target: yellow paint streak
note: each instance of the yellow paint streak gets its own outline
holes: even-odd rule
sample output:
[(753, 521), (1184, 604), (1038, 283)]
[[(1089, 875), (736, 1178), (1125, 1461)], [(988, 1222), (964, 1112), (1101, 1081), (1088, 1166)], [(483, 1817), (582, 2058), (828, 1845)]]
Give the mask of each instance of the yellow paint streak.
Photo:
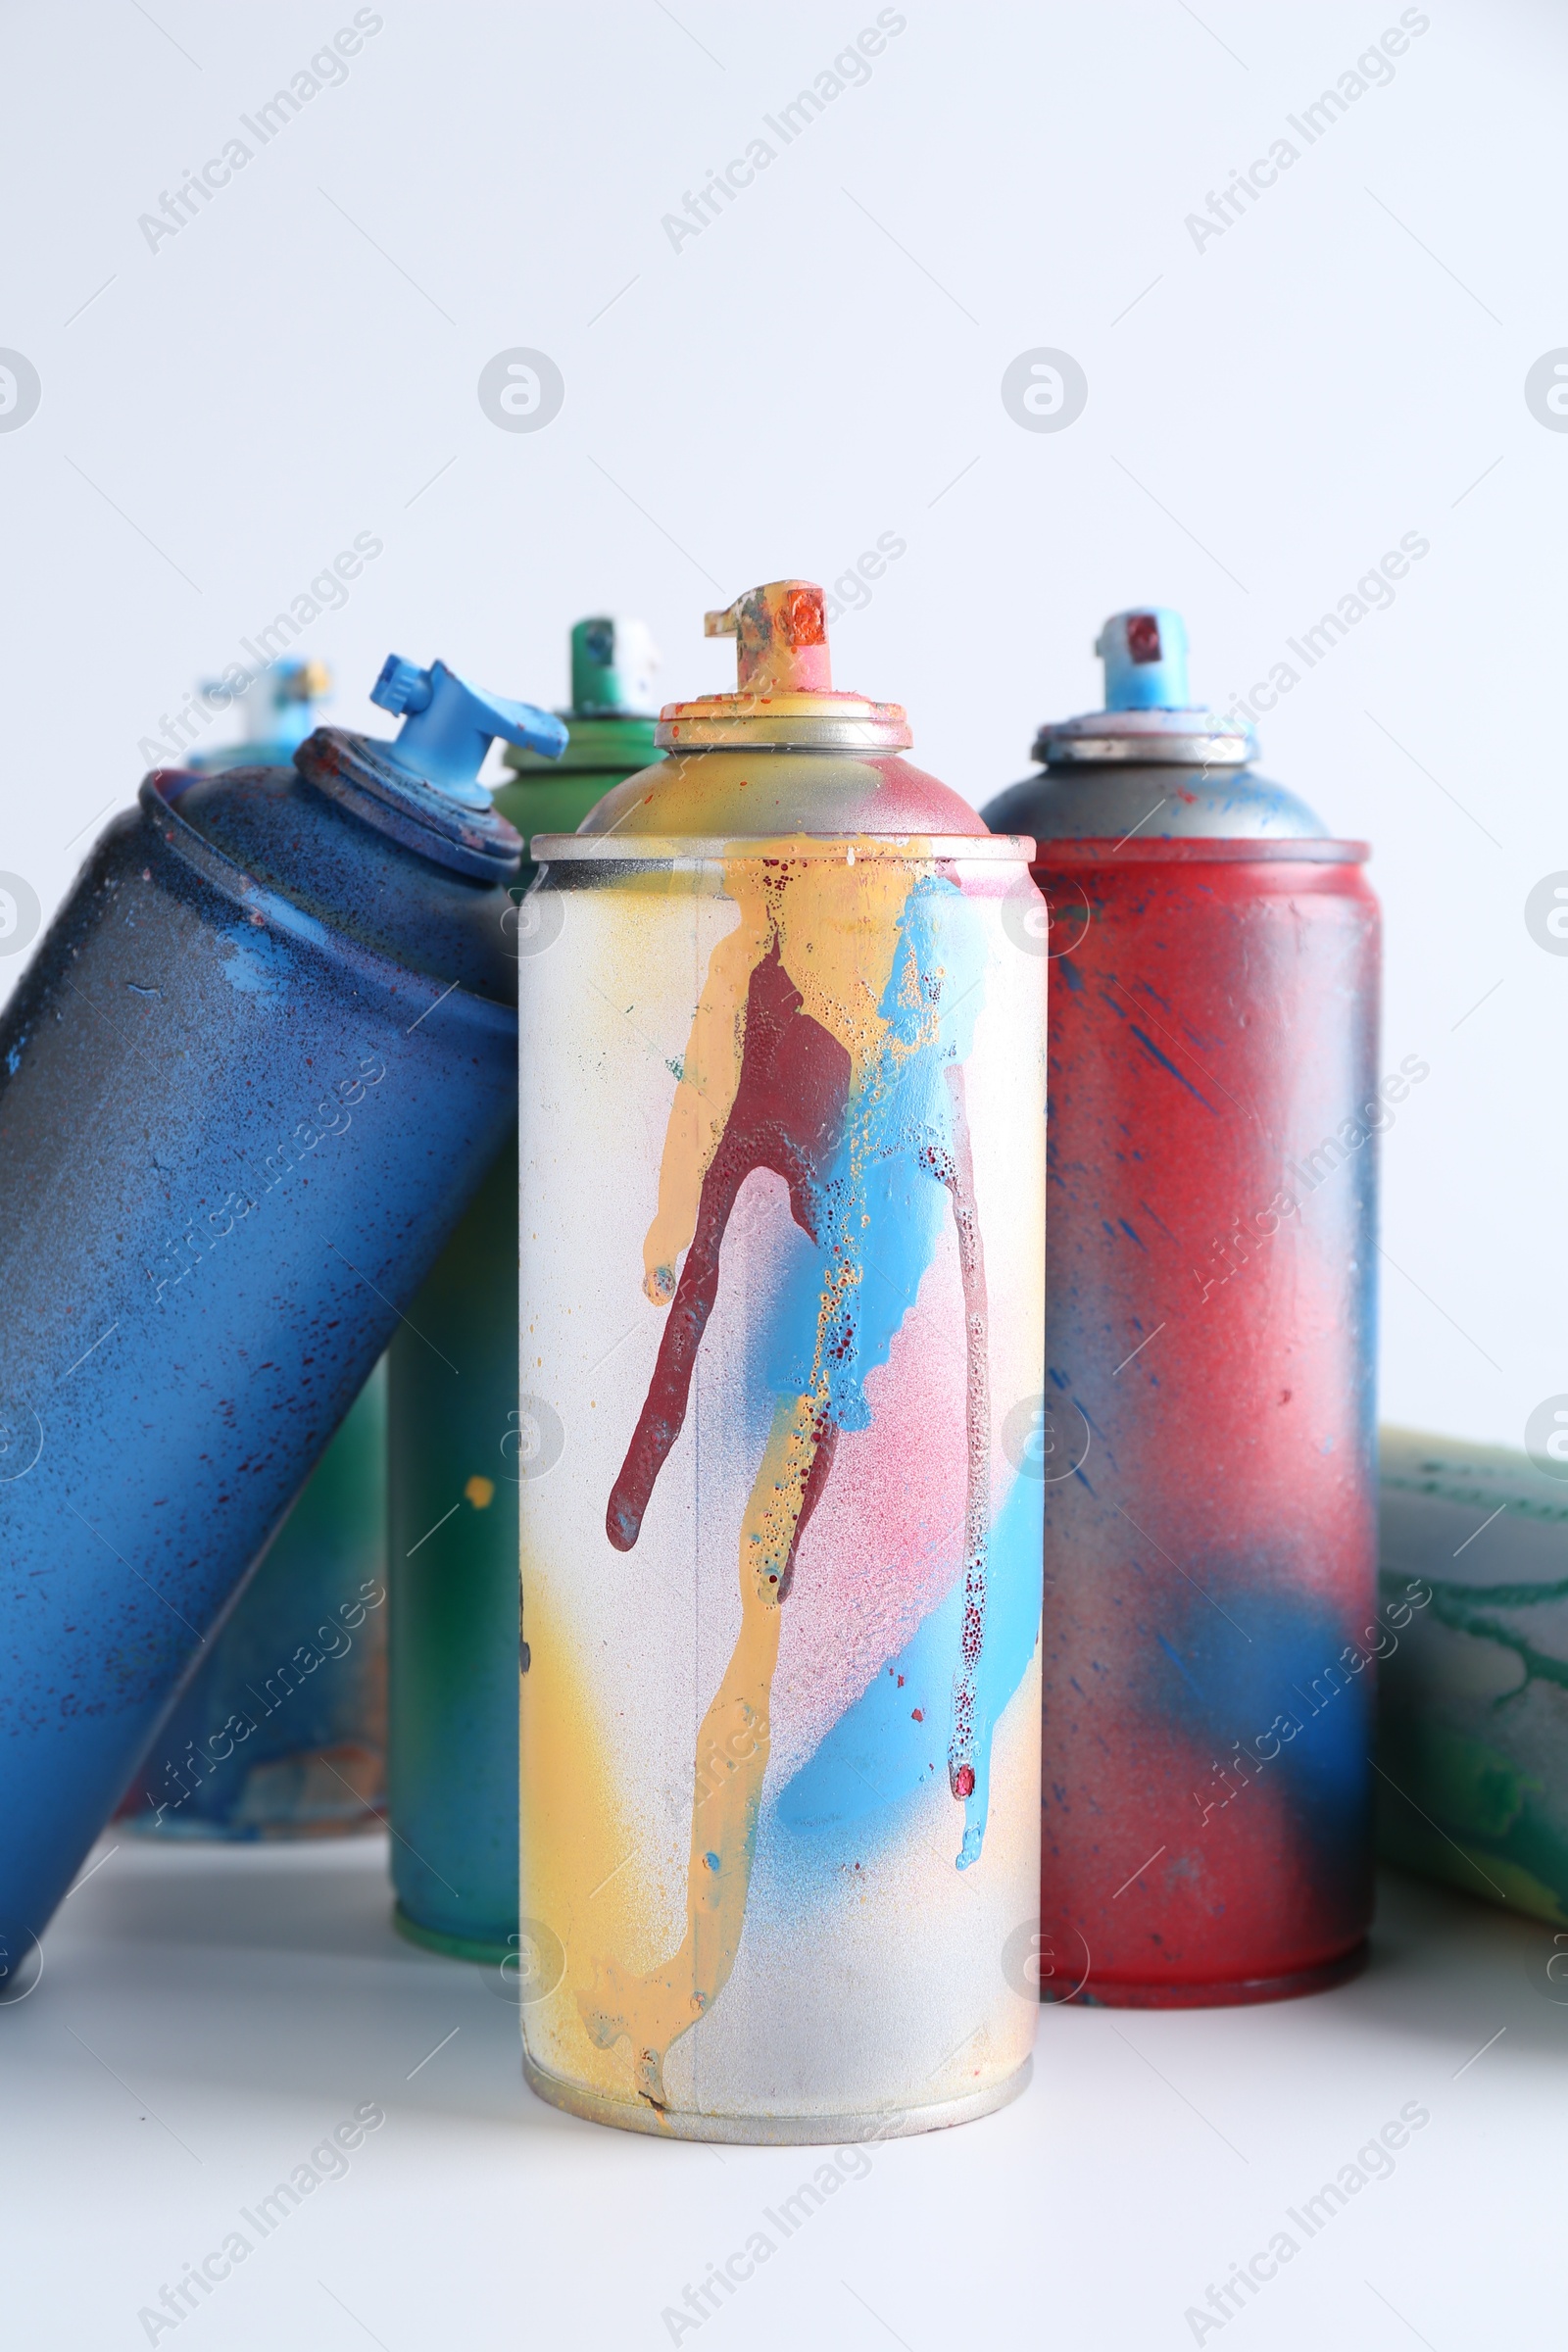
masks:
[(550, 2070), (617, 2097), (626, 2097), (624, 2067), (601, 2054), (584, 2034), (572, 1991), (591, 1981), (590, 1945), (607, 1941), (625, 1949), (646, 1934), (649, 1900), (635, 1837), (617, 1798), (614, 1772), (599, 1726), (597, 1709), (574, 1661), (569, 1616), (551, 1607), (550, 1580), (524, 1565), (525, 1617), (530, 1652), (530, 1670), (520, 1678), (521, 1912), (551, 1929), (564, 1947), (567, 1971), (557, 1992), (524, 2012), (524, 2030), (532, 2057)]
[(853, 1094), (860, 1089), (882, 1052), (888, 1025), (878, 1008), (887, 984), (898, 940), (898, 921), (914, 878), (908, 865), (883, 858), (869, 858), (851, 867), (819, 858), (803, 861), (791, 874), (780, 911), (778, 933), (782, 964), (801, 996), (806, 1012), (839, 1041), (851, 1057)]
[(666, 1305), (675, 1290), (677, 1261), (693, 1237), (703, 1181), (720, 1142), (739, 1084), (747, 996), (753, 969), (778, 945), (784, 968), (800, 993), (806, 1010), (842, 1044), (852, 1059), (852, 1086), (859, 1084), (881, 1051), (887, 1025), (876, 1010), (890, 972), (898, 919), (912, 880), (909, 864), (871, 853), (855, 863), (814, 856), (790, 859), (786, 843), (765, 859), (740, 854), (724, 860), (725, 891), (740, 909), (740, 923), (714, 946), (688, 1041), (662, 1154), (657, 1211), (644, 1244), (644, 1293), (653, 1303)]
[[(821, 1437), (830, 1387), (824, 1361), (829, 1328), (861, 1269), (858, 1250), (825, 1269), (809, 1393), (778, 1406), (745, 1514), (739, 1544), (740, 1634), (697, 1739), (684, 1939), (669, 1961), (641, 1977), (613, 1958), (595, 1961), (591, 1987), (575, 1996), (587, 2036), (602, 2052), (629, 2039), (635, 2087), (658, 2111), (666, 2105), (662, 2070), (669, 2047), (708, 2012), (730, 1978), (742, 1936), (770, 1736), (770, 1694), (780, 1634), (779, 1587), (794, 1544)], [(645, 1245), (645, 1294), (664, 1305), (674, 1293), (676, 1262), (694, 1234), (702, 1183), (721, 1140), (738, 1086), (750, 974), (774, 946), (807, 1012), (841, 1043), (851, 1062), (849, 1188), (853, 1200), (864, 1190), (865, 1099), (884, 1085), (888, 1022), (878, 1009), (892, 971), (900, 919), (919, 863), (870, 856), (861, 860), (775, 855), (741, 856), (725, 860), (725, 885), (742, 917), (711, 954), (669, 1120), (661, 1167), (658, 1210)], [(913, 956), (904, 993), (915, 986)]]
[(589, 2036), (601, 2049), (630, 2039), (636, 2087), (658, 2109), (666, 2105), (662, 2067), (669, 2046), (707, 2012), (728, 1982), (740, 1944), (755, 1848), (756, 1826), (770, 1744), (770, 1686), (778, 1655), (780, 1625), (778, 1588), (798, 1526), (820, 1438), (819, 1409), (810, 1397), (779, 1405), (742, 1525), (739, 1554), (742, 1629), (715, 1695), (704, 1717), (697, 1740), (688, 1875), (687, 1929), (680, 1947), (667, 1963), (640, 1979), (612, 1959), (596, 1964), (592, 1990), (577, 2001)]
[(726, 880), (741, 911), (741, 923), (714, 946), (691, 1029), (672, 1104), (661, 1165), (657, 1213), (644, 1245), (645, 1294), (654, 1304), (666, 1304), (674, 1292), (676, 1263), (694, 1234), (702, 1184), (725, 1129), (738, 1085), (744, 1041), (745, 1010), (751, 972), (768, 952), (773, 928), (767, 890), (751, 869)]

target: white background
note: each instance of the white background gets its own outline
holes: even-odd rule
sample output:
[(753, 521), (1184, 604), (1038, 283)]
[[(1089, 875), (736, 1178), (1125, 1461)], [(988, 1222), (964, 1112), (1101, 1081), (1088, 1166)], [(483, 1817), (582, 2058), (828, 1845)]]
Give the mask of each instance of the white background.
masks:
[[(1110, 609), (1163, 599), (1188, 614), (1199, 690), (1227, 703), (1409, 531), (1432, 552), (1262, 722), (1263, 763), (1344, 833), (1371, 838), (1389, 927), (1384, 1066), (1414, 1051), (1433, 1066), (1385, 1147), (1384, 1417), (1518, 1445), (1529, 1409), (1562, 1388), (1559, 1043), (1568, 970), (1525, 933), (1528, 888), (1568, 861), (1558, 675), (1568, 435), (1543, 429), (1522, 397), (1530, 363), (1568, 338), (1558, 203), (1568, 22), (1529, 0), (1434, 1), (1429, 31), (1310, 148), (1285, 126), (1399, 17), (1395, 5), (1267, 5), (910, 6), (863, 86), (848, 89), (709, 227), (674, 250), (661, 220), (762, 128), (877, 13), (858, 0), (511, 8), (385, 1), (382, 31), (178, 233), (150, 250), (137, 221), (352, 19), (342, 0), (248, 7), (93, 0), (10, 14), (4, 36), (8, 265), (0, 341), (28, 355), (44, 383), (37, 416), (0, 441), (7, 713), (0, 754), (0, 862), (56, 904), (106, 806), (131, 800), (141, 740), (364, 530), (386, 551), (298, 647), (332, 663), (340, 722), (384, 725), (363, 698), (386, 651), (446, 659), (501, 692), (562, 701), (567, 624), (596, 608), (644, 614), (658, 634), (668, 695), (731, 682), (732, 649), (702, 640), (701, 612), (767, 576), (838, 577), (886, 532), (908, 546), (836, 636), (839, 681), (909, 706), (919, 760), (979, 804), (1025, 769), (1035, 724), (1099, 701), (1092, 638)], [(1088, 410), (1063, 433), (1023, 432), (999, 398), (1006, 363), (1038, 345), (1066, 348), (1088, 373)], [(539, 433), (497, 430), (475, 398), (483, 364), (516, 345), (548, 351), (565, 376), (564, 409)], [(1304, 151), (1245, 218), (1198, 250), (1185, 219), (1281, 134)]]
[[(50, 1929), (36, 1989), (0, 2014), (8, 2164), (5, 2271), (9, 2341), (39, 2352), (1560, 2352), (1567, 2266), (1562, 2233), (1562, 2058), (1568, 2042), (1568, 1983), (1551, 1983), (1552, 1931), (1408, 1879), (1386, 1881), (1369, 1973), (1327, 1996), (1230, 2011), (1042, 2010), (1032, 2085), (993, 2118), (843, 2158), (840, 2185), (699, 2328), (671, 2328), (687, 2287), (738, 2251), (832, 2151), (666, 2144), (575, 2121), (529, 2095), (519, 2077), (516, 2014), (489, 1972), (415, 1950), (390, 1929), (383, 1839), (230, 1849), (119, 1843), (115, 1830)], [(387, 2122), (263, 2238), (242, 2220), (364, 2102)], [(1290, 2219), (1410, 2107), (1428, 2114), (1384, 2177), (1369, 2179), (1311, 2237)], [(252, 2251), (173, 2330), (150, 2333), (137, 2315), (238, 2228)], [(1298, 2250), (1240, 2311), (1206, 2332), (1185, 2316), (1284, 2230)]]
[[(1568, 971), (1526, 934), (1526, 892), (1568, 860), (1558, 675), (1568, 444), (1526, 411), (1526, 369), (1568, 337), (1560, 197), (1568, 24), (1527, 0), (1432, 0), (1430, 30), (1239, 222), (1198, 252), (1184, 220), (1398, 18), (1396, 5), (956, 5), (908, 0), (906, 30), (717, 221), (675, 253), (661, 220), (875, 18), (859, 3), (384, 6), (382, 31), (185, 229), (151, 252), (136, 221), (351, 19), (348, 1), (89, 0), (7, 14), (0, 36), (7, 265), (0, 332), (42, 375), (39, 413), (0, 442), (6, 710), (0, 737), (0, 862), (56, 905), (99, 820), (135, 792), (139, 741), (364, 530), (385, 551), (300, 645), (338, 672), (337, 720), (381, 726), (364, 694), (389, 648), (545, 703), (564, 699), (566, 625), (607, 606), (651, 621), (670, 696), (729, 682), (733, 653), (701, 639), (702, 610), (783, 573), (835, 580), (884, 533), (907, 549), (836, 634), (838, 680), (910, 707), (919, 760), (978, 803), (1024, 770), (1035, 725), (1099, 700), (1091, 640), (1109, 610), (1159, 599), (1187, 612), (1200, 691), (1226, 703), (1408, 531), (1432, 552), (1263, 722), (1264, 765), (1346, 834), (1370, 837), (1389, 928), (1384, 1067), (1417, 1052), (1433, 1066), (1386, 1143), (1385, 1416), (1518, 1445), (1529, 1409), (1562, 1389), (1562, 1033)], [(388, 2127), (181, 2334), (188, 2345), (660, 2344), (660, 2311), (808, 2169), (776, 2152), (654, 2150), (554, 2115), (520, 2090), (514, 2016), (467, 1971), (394, 1942), (379, 1851), (263, 1857), (115, 1853), (62, 1914), (39, 1993), (6, 2020), (14, 2322), (29, 2346), (140, 2344), (135, 2311), (363, 2098), (385, 2099)], [(1384, 1914), (1372, 1975), (1323, 1999), (1226, 2017), (1048, 2013), (1035, 2088), (1003, 2118), (877, 2158), (703, 2345), (1185, 2344), (1183, 2312), (1408, 2099), (1428, 2102), (1431, 2129), (1225, 2335), (1233, 2346), (1532, 2347), (1560, 2341), (1561, 2011), (1540, 1996), (1549, 1934), (1406, 1886)], [(484, 363), (518, 344), (555, 357), (567, 398), (545, 431), (502, 433), (475, 399)], [(1002, 408), (1003, 369), (1041, 344), (1077, 357), (1091, 395), (1070, 430), (1026, 434)]]

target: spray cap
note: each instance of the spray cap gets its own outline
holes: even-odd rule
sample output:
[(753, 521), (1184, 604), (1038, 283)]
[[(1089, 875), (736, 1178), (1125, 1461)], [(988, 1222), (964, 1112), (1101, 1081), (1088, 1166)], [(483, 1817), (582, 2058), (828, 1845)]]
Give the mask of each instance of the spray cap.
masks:
[(1187, 637), (1183, 618), (1171, 609), (1155, 608), (1115, 613), (1105, 621), (1094, 649), (1103, 662), (1106, 710), (1180, 709), (1188, 705)]
[[(286, 658), (251, 675), (237, 664), (220, 679), (204, 683), (201, 692), (210, 702), (220, 697), (240, 715), (241, 740), (194, 756), (187, 764), (199, 772), (212, 773), (239, 765), (288, 764), (315, 725), (315, 706), (330, 694), (332, 679), (326, 664), (318, 659)], [(237, 692), (231, 680), (245, 677), (246, 683)]]
[(705, 614), (705, 636), (737, 638), (737, 692), (664, 706), (655, 739), (662, 748), (807, 747), (851, 750), (903, 750), (913, 741), (903, 708), (833, 691), (823, 589), (812, 583), (790, 579), (768, 583), (747, 592), (726, 609)]
[(571, 717), (655, 716), (659, 707), (653, 680), (661, 660), (647, 626), (640, 620), (598, 615), (578, 621), (571, 631)]
[(709, 639), (733, 635), (737, 640), (738, 691), (743, 696), (832, 692), (823, 590), (814, 584), (783, 580), (746, 592), (726, 609), (705, 612), (704, 633)]
[(437, 660), (427, 669), (389, 654), (369, 697), (380, 708), (404, 718), (403, 727), (385, 755), (466, 808), (489, 811), (490, 795), (477, 779), (491, 743), (497, 736), (556, 758), (564, 750), (568, 734), (563, 721), (535, 707), (495, 696), (473, 687)]
[(1093, 648), (1104, 664), (1105, 709), (1043, 727), (1035, 741), (1034, 758), (1048, 764), (1152, 762), (1232, 767), (1248, 765), (1256, 754), (1251, 728), (1189, 700), (1187, 632), (1181, 615), (1170, 608), (1143, 607), (1116, 612), (1106, 620)]

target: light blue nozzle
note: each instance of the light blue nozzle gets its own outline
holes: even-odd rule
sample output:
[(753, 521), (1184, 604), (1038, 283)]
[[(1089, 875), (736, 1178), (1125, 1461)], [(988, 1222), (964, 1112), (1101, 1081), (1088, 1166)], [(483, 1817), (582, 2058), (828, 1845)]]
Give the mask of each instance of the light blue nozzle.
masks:
[(288, 765), (316, 723), (316, 706), (330, 694), (332, 677), (320, 660), (289, 657), (252, 674), (236, 662), (218, 680), (205, 682), (199, 691), (205, 703), (230, 707), (239, 716), (240, 740), (193, 756), (187, 763), (198, 772), (212, 774), (240, 765)]
[(1181, 615), (1169, 608), (1143, 608), (1115, 613), (1106, 620), (1093, 650), (1102, 659), (1104, 670), (1104, 706), (1107, 710), (1191, 708), (1187, 666), (1187, 633)]
[(464, 807), (488, 811), (492, 806), (489, 792), (478, 783), (479, 772), (492, 740), (499, 737), (551, 758), (559, 758), (567, 746), (567, 728), (559, 718), (532, 706), (492, 695), (469, 685), (438, 660), (426, 668), (390, 654), (371, 691), (371, 702), (405, 720), (389, 752), (398, 763), (426, 780)]

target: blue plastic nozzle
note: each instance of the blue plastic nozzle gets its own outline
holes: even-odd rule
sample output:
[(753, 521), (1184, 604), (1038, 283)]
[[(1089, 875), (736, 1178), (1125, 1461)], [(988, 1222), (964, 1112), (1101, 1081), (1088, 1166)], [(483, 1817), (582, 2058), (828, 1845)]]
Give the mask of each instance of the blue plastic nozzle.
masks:
[(1119, 612), (1107, 618), (1094, 648), (1104, 666), (1104, 706), (1107, 710), (1190, 708), (1187, 662), (1187, 634), (1181, 615), (1169, 608), (1146, 608)]
[(330, 695), (332, 680), (327, 666), (320, 660), (288, 657), (251, 674), (236, 662), (219, 679), (205, 682), (200, 691), (209, 704), (218, 700), (238, 711), (241, 740), (196, 756), (190, 764), (209, 773), (240, 764), (288, 764), (316, 724), (316, 706)]
[(470, 685), (438, 660), (426, 668), (390, 654), (371, 691), (371, 702), (405, 720), (389, 754), (398, 763), (427, 781), (465, 807), (489, 811), (492, 799), (477, 779), (490, 744), (497, 736), (551, 758), (559, 758), (567, 746), (567, 728), (559, 718), (532, 706), (492, 695)]

